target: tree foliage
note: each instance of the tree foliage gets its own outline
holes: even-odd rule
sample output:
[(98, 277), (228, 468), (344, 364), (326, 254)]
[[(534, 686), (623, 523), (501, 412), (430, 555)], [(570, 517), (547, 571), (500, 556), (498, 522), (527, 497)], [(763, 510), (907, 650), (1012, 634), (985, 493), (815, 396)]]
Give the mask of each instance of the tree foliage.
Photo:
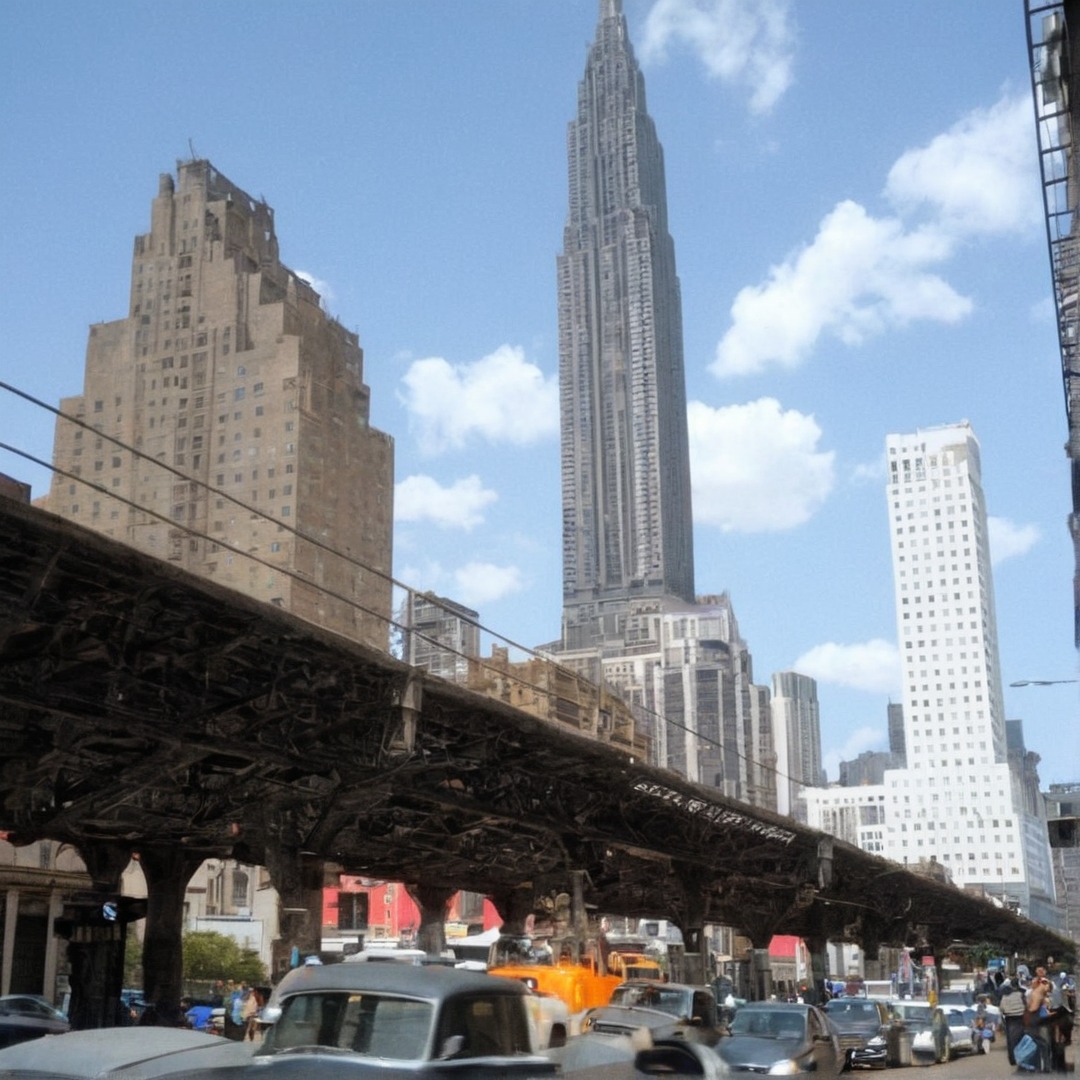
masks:
[(183, 935), (183, 975), (185, 980), (232, 980), (239, 983), (260, 984), (266, 982), (266, 973), (257, 951), (240, 946), (232, 937), (212, 931), (191, 931)]

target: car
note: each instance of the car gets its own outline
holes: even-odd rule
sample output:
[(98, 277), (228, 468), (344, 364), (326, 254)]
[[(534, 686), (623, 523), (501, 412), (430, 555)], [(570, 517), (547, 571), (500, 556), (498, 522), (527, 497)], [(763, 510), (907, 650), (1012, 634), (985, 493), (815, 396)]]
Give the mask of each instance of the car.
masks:
[(70, 1032), (26, 1042), (0, 1050), (0, 1080), (152, 1080), (185, 1072), (203, 1074), (212, 1068), (232, 1064), (242, 1066), (251, 1062), (252, 1045), (227, 1040), (218, 1036), (183, 1028), (144, 1026), (127, 1026)]
[(701, 986), (646, 980), (630, 980), (615, 987), (609, 1005), (593, 1008), (586, 1013), (582, 1023), (582, 1033), (630, 1035), (639, 1028), (647, 1028), (656, 1039), (685, 1037), (691, 1029), (701, 1042), (714, 1043), (719, 1038), (716, 1000), (710, 988)]
[(66, 1016), (43, 997), (31, 994), (11, 994), (0, 996), (0, 1047), (7, 1046), (46, 1035), (64, 1033), (70, 1029), (70, 1024)]
[(530, 989), (526, 996), (526, 1004), (534, 1034), (533, 1044), (539, 1051), (563, 1045), (570, 1031), (571, 1019), (569, 1008), (556, 994)]
[(419, 967), (402, 964), (340, 964), (298, 967), (285, 976), (274, 990), (260, 1017), (268, 1028), (254, 1055), (254, 1075), (273, 1080), (297, 1071), (288, 1062), (301, 1062), (314, 1073), (323, 1059), (348, 1076), (384, 1075), (388, 1066), (416, 1076), (432, 1075), (532, 1077), (555, 1074), (555, 1065), (537, 1052), (528, 1009), (529, 988), (516, 980), (440, 966)]
[(730, 1071), (795, 1076), (813, 1075), (821, 1080), (838, 1076), (845, 1066), (846, 1058), (835, 1029), (822, 1009), (809, 1003), (749, 1002), (738, 1010), (730, 1025), (730, 1037), (722, 1038), (715, 1049)]
[(974, 1031), (976, 1011), (974, 1008), (950, 1005), (943, 1007), (950, 1034), (950, 1048), (952, 1056), (962, 1053), (974, 1053), (978, 1048)]
[(839, 996), (830, 1000), (823, 1007), (837, 1031), (841, 1049), (847, 1056), (849, 1066), (863, 1065), (878, 1068), (885, 1068), (887, 1063), (887, 1034), (891, 1019), (887, 1005), (883, 1001), (860, 997)]
[(922, 1001), (905, 1000), (890, 1003), (890, 1012), (894, 1020), (900, 1023), (912, 1034), (911, 1048), (913, 1056), (928, 1057), (938, 1063), (947, 1063), (954, 1055), (951, 1030), (943, 1009)]

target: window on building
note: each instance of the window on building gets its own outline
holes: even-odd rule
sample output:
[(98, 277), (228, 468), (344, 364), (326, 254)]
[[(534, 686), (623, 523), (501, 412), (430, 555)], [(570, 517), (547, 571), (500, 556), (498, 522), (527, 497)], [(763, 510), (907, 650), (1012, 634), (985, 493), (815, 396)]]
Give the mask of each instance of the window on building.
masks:
[(337, 925), (339, 929), (361, 930), (366, 928), (368, 924), (368, 894), (363, 892), (354, 892), (338, 891), (337, 898)]

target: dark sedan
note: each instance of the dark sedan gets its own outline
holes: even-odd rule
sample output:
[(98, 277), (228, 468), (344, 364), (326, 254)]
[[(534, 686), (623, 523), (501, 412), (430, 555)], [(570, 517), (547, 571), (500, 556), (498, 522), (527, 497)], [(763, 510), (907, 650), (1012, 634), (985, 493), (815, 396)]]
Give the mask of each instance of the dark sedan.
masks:
[(69, 1030), (70, 1024), (64, 1014), (45, 999), (36, 995), (24, 994), (0, 995), (0, 1048), (48, 1034), (60, 1034)]
[(841, 1048), (851, 1065), (862, 1065), (879, 1068), (886, 1068), (886, 1038), (891, 1019), (887, 1004), (881, 1001), (855, 997), (837, 997), (826, 1003), (825, 1010), (837, 1031)]
[(732, 1073), (770, 1073), (774, 1075), (803, 1076), (812, 1075), (822, 1080), (838, 1076), (846, 1064), (836, 1033), (823, 1010), (814, 1005), (790, 1003), (750, 1002), (739, 1009), (730, 1026), (731, 1036), (720, 1041), (715, 1049)]

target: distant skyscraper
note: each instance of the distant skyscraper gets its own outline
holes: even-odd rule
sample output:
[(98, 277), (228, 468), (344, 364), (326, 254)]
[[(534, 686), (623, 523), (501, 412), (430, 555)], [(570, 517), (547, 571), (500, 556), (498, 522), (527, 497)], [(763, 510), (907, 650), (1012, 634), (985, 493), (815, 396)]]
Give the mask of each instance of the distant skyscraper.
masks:
[(1038, 794), (1033, 760), (1019, 747), (1010, 752), (1003, 702), (986, 510), (982, 488), (979, 444), (967, 422), (887, 437), (888, 497), (897, 626), (903, 684), (902, 716), (907, 767), (886, 770), (880, 786), (833, 788), (808, 794), (809, 824), (848, 836), (855, 823), (844, 815), (857, 809), (860, 846), (907, 865), (938, 864), (958, 886), (996, 896), (1045, 926), (1060, 927), (1064, 919), (1056, 904), (1044, 808)]
[(821, 760), (820, 719), (816, 681), (810, 677), (791, 671), (774, 673), (771, 703), (773, 732), (777, 758), (777, 811), (806, 821), (805, 805), (800, 802), (800, 793), (804, 787), (815, 787), (824, 785)]
[(646, 106), (644, 82), (633, 53), (620, 0), (601, 0), (598, 30), (578, 92), (578, 110), (568, 134), (570, 205), (558, 267), (558, 294), (562, 446), (564, 645), (572, 650), (620, 638), (628, 600), (665, 595), (694, 602), (691, 496), (680, 298), (673, 243), (668, 231), (663, 153)]
[(272, 208), (236, 187), (206, 160), (188, 160), (160, 178), (148, 233), (135, 237), (128, 316), (90, 327), (82, 395), (62, 400), (61, 409), (87, 426), (57, 420), (53, 461), (58, 468), (45, 504), (49, 510), (261, 600), (272, 602), (324, 627), (384, 649), (388, 646), (393, 490), (393, 440), (369, 426), (369, 391), (363, 380), (363, 356), (356, 335), (325, 314), (315, 290), (279, 260)]
[(403, 629), (404, 646), (402, 658), (407, 663), (449, 680), (464, 683), (468, 680), (470, 662), (480, 655), (480, 630), (478, 612), (431, 593), (417, 593), (410, 590), (398, 619)]
[(1024, 779), (1009, 762), (986, 509), (982, 487), (979, 444), (969, 424), (964, 423), (887, 437), (888, 492), (898, 638), (903, 676), (903, 711), (907, 768), (886, 773), (885, 784), (891, 797), (887, 855), (907, 863), (932, 855), (947, 868), (958, 885), (980, 887), (1017, 900), (1024, 911), (1040, 921), (1054, 922), (1054, 893), (1045, 820), (1023, 802)]

